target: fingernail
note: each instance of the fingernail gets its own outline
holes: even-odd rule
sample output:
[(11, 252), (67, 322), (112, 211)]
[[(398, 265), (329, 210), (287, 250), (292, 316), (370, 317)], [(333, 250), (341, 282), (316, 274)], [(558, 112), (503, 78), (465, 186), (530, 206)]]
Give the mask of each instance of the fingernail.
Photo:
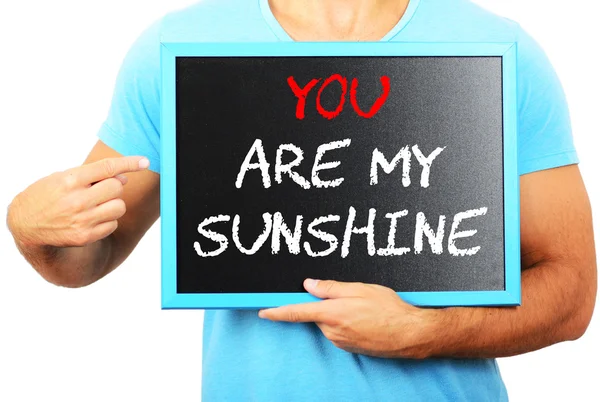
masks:
[(265, 315), (264, 310), (260, 310), (258, 314), (259, 317), (261, 318), (265, 318)]
[(139, 160), (139, 168), (144, 169), (148, 168), (150, 164), (149, 160), (147, 158), (143, 158)]
[(124, 186), (126, 184), (128, 180), (127, 176), (126, 176), (122, 174), (119, 174), (114, 177), (121, 181), (121, 182)]
[(307, 279), (306, 280), (306, 287), (313, 289), (316, 288), (317, 284), (318, 284), (319, 280), (309, 278)]

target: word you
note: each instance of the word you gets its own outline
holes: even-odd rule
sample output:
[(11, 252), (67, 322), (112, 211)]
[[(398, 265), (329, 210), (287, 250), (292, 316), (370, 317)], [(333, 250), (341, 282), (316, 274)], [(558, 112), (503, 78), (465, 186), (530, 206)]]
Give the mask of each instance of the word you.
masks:
[[(338, 116), (343, 110), (348, 89), (348, 79), (338, 74), (333, 74), (323, 82), (318, 90), (316, 98), (316, 109), (320, 115), (330, 120)], [(385, 103), (390, 92), (390, 78), (383, 75), (380, 79), (383, 89), (382, 93), (367, 112), (363, 111), (358, 104), (357, 97), (358, 79), (352, 78), (350, 89), (350, 102), (356, 114), (364, 118), (373, 118)], [(305, 116), (306, 98), (310, 92), (322, 79), (312, 78), (302, 89), (297, 83), (293, 76), (289, 76), (287, 81), (293, 93), (297, 97), (296, 118), (302, 120)], [(341, 87), (341, 92), (340, 99), (337, 106), (334, 110), (326, 110), (321, 103), (321, 97), (324, 90), (336, 81)]]
[[(321, 216), (312, 220), (306, 227), (306, 232), (314, 238), (329, 246), (316, 251), (313, 242), (306, 240), (302, 243), (305, 218), (297, 214), (293, 229), (286, 223), (280, 211), (273, 214), (267, 212), (262, 215), (264, 223), (263, 230), (251, 245), (243, 245), (239, 236), (241, 221), (240, 215), (234, 215), (231, 227), (231, 237), (236, 248), (243, 254), (252, 255), (258, 252), (271, 237), (270, 247), (272, 254), (278, 254), (282, 247), (282, 237), (290, 254), (299, 255), (302, 248), (306, 254), (312, 257), (324, 257), (336, 252), (339, 247), (341, 257), (345, 258), (349, 255), (352, 235), (365, 235), (367, 252), (371, 256), (400, 256), (411, 252), (410, 248), (396, 245), (396, 233), (399, 219), (408, 215), (408, 209), (385, 214), (385, 218), (390, 220), (386, 247), (377, 248), (375, 244), (375, 219), (378, 212), (373, 208), (368, 210), (367, 226), (356, 227), (355, 223), (357, 212), (354, 207), (350, 207), (347, 215), (340, 248), (338, 236), (317, 227), (328, 222), (339, 222), (342, 218), (338, 215)], [(446, 216), (439, 215), (436, 231), (431, 227), (423, 212), (417, 212), (413, 244), (414, 254), (420, 254), (424, 248), (424, 237), (428, 240), (431, 250), (435, 254), (443, 254), (446, 225)], [(476, 235), (477, 229), (458, 231), (459, 225), (465, 220), (487, 214), (487, 207), (458, 213), (454, 216), (447, 239), (447, 251), (454, 256), (472, 256), (480, 250), (480, 246), (463, 249), (458, 248), (455, 240)], [(194, 242), (194, 248), (200, 257), (215, 257), (226, 251), (229, 246), (229, 237), (208, 228), (213, 224), (231, 221), (231, 215), (217, 215), (204, 219), (198, 226), (198, 233), (219, 245), (215, 250), (208, 251), (203, 249), (198, 241)]]

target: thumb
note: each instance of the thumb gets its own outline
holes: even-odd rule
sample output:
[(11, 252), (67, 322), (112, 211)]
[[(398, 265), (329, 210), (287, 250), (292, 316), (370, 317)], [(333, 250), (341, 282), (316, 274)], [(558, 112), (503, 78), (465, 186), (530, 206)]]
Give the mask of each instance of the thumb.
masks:
[(349, 297), (359, 297), (364, 295), (367, 290), (367, 286), (365, 284), (357, 282), (341, 282), (333, 280), (318, 280), (309, 278), (304, 281), (304, 288), (311, 294), (317, 297), (325, 299)]

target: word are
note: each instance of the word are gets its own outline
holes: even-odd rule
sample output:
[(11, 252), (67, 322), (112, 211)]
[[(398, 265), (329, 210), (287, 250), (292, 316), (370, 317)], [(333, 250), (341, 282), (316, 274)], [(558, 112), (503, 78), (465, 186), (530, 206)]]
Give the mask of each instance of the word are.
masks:
[[(274, 168), (274, 178), (277, 183), (282, 184), (284, 174), (304, 189), (310, 189), (311, 185), (317, 188), (337, 187), (344, 181), (343, 177), (330, 180), (322, 180), (319, 176), (319, 171), (333, 169), (341, 165), (340, 161), (321, 162), (325, 153), (334, 150), (349, 147), (352, 139), (339, 140), (320, 145), (317, 149), (311, 173), (310, 181), (294, 170), (304, 161), (304, 151), (299, 147), (293, 144), (281, 144), (277, 149)], [(405, 188), (411, 185), (410, 173), (412, 156), (413, 154), (422, 168), (420, 184), (424, 188), (429, 187), (429, 178), (432, 164), (435, 159), (445, 148), (437, 148), (427, 156), (422, 153), (417, 144), (410, 148), (406, 146), (401, 148), (399, 152), (390, 160), (377, 148), (373, 151), (370, 170), (370, 185), (377, 185), (379, 181), (379, 169), (390, 175), (402, 160), (402, 183)], [(235, 182), (236, 188), (241, 188), (247, 173), (252, 170), (259, 170), (261, 174), (264, 188), (269, 188), (272, 184), (271, 176), (269, 170), (271, 165), (267, 160), (262, 140), (256, 139), (250, 149), (242, 163)], [(293, 153), (295, 158), (289, 162), (283, 163), (283, 157), (284, 153)]]
[[(317, 93), (316, 100), (316, 109), (320, 115), (330, 120), (338, 116), (343, 110), (348, 89), (348, 79), (338, 74), (332, 75), (323, 82)], [(385, 103), (388, 97), (390, 90), (390, 78), (384, 75), (380, 79), (383, 89), (382, 93), (367, 112), (363, 111), (358, 104), (357, 97), (358, 80), (353, 77), (350, 88), (350, 102), (355, 112), (360, 116), (364, 118), (371, 118), (376, 115)], [(292, 91), (298, 100), (296, 108), (296, 118), (302, 120), (305, 116), (306, 99), (309, 93), (321, 80), (315, 78), (310, 80), (304, 87), (300, 88), (293, 76), (289, 76), (287, 81)], [(326, 110), (321, 103), (321, 97), (325, 88), (334, 83), (337, 82), (341, 88), (341, 93), (339, 102), (337, 106), (334, 110)]]
[[(243, 245), (239, 235), (241, 220), (239, 215), (234, 215), (231, 230), (231, 237), (237, 249), (243, 254), (252, 255), (259, 251), (271, 236), (271, 254), (278, 254), (282, 247), (282, 237), (290, 254), (299, 255), (302, 247), (305, 253), (312, 257), (326, 257), (340, 248), (341, 257), (345, 258), (349, 255), (352, 235), (365, 235), (368, 256), (400, 256), (411, 252), (410, 248), (396, 245), (396, 233), (399, 219), (408, 215), (408, 210), (404, 210), (385, 214), (385, 218), (390, 220), (386, 247), (377, 248), (375, 244), (375, 219), (378, 212), (373, 208), (369, 209), (367, 226), (355, 227), (356, 209), (350, 206), (348, 213), (340, 247), (338, 236), (317, 228), (323, 224), (329, 222), (339, 222), (342, 218), (338, 215), (321, 216), (312, 220), (306, 227), (308, 234), (326, 244), (327, 248), (318, 250), (307, 240), (302, 243), (304, 220), (303, 215), (296, 215), (293, 231), (285, 221), (280, 211), (273, 214), (267, 212), (262, 215), (265, 226), (252, 245)], [(423, 251), (424, 237), (428, 240), (431, 250), (435, 254), (442, 254), (446, 227), (446, 218), (443, 214), (439, 216), (437, 228), (433, 229), (422, 212), (417, 212), (413, 246), (415, 255)], [(463, 249), (458, 248), (455, 240), (473, 236), (478, 232), (474, 229), (459, 231), (458, 227), (464, 220), (484, 215), (488, 212), (486, 207), (458, 213), (454, 216), (447, 239), (447, 251), (454, 256), (473, 256), (480, 250), (480, 246)], [(217, 215), (205, 219), (198, 226), (198, 233), (218, 244), (218, 248), (211, 251), (203, 250), (199, 242), (194, 242), (194, 249), (200, 257), (217, 257), (229, 248), (229, 237), (208, 228), (215, 223), (232, 221), (230, 215)]]

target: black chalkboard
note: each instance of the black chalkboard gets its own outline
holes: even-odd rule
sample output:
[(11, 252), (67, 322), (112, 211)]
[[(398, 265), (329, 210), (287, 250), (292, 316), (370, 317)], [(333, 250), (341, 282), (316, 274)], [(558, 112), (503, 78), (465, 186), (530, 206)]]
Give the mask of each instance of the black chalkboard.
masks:
[[(505, 266), (505, 217), (503, 81), (502, 56), (324, 57), (185, 57), (175, 59), (176, 241), (176, 293), (181, 294), (268, 294), (304, 292), (302, 282), (306, 277), (382, 284), (400, 292), (504, 291), (506, 287)], [(303, 101), (302, 88), (308, 90)]]

